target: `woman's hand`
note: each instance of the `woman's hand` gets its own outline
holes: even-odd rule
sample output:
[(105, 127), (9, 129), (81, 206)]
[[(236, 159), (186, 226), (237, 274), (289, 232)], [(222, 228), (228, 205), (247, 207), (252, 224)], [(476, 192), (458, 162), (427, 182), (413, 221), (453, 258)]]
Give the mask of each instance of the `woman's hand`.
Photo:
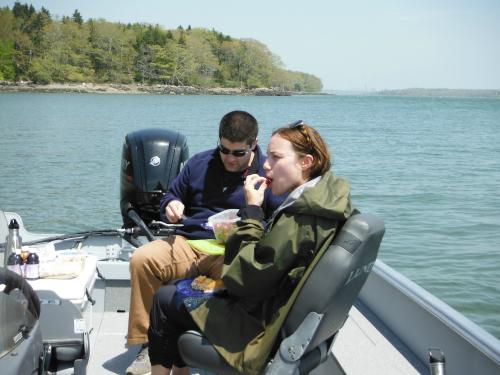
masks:
[(251, 205), (262, 206), (264, 200), (264, 196), (265, 190), (267, 186), (266, 178), (258, 175), (259, 174), (253, 174), (248, 176), (247, 175), (244, 185), (244, 189), (245, 197), (247, 205)]

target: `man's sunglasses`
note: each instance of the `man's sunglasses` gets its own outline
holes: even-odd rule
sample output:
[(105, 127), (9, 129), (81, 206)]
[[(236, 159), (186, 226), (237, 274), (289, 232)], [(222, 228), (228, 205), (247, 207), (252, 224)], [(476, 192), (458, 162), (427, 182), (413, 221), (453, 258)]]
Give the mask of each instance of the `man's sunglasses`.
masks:
[(220, 152), (225, 155), (229, 155), (230, 154), (236, 157), (242, 157), (248, 154), (251, 150), (250, 148), (245, 150), (231, 150), (222, 145), (223, 144), (218, 143), (217, 147)]

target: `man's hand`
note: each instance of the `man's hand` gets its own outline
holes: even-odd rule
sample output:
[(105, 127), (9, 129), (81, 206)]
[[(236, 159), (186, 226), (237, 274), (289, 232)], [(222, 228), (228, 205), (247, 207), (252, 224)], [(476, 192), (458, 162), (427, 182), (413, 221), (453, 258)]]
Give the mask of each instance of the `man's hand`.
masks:
[(177, 200), (173, 200), (168, 203), (168, 204), (165, 209), (165, 213), (168, 220), (172, 223), (178, 223), (181, 219), (183, 216), (185, 207), (183, 203)]
[(264, 193), (267, 186), (267, 181), (265, 177), (260, 176), (257, 174), (253, 174), (248, 176), (247, 175), (244, 185), (244, 189), (245, 197), (247, 205), (251, 205), (262, 206), (264, 199)]

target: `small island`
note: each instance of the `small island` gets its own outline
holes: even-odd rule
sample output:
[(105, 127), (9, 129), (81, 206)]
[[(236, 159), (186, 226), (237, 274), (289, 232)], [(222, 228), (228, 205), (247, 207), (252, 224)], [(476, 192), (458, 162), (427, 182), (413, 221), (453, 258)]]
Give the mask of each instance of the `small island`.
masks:
[(287, 95), (301, 93), (321, 93), (322, 81), (312, 74), (287, 70), (279, 57), (274, 54), (261, 42), (251, 39), (238, 39), (214, 30), (179, 26), (175, 29), (166, 29), (158, 25), (139, 23), (126, 24), (109, 22), (103, 19), (89, 19), (85, 21), (77, 9), (71, 16), (53, 17), (45, 7), (37, 10), (31, 5), (16, 2), (12, 8), (6, 7), (0, 9), (0, 91), (87, 92), (120, 93), (136, 93), (240, 95)]

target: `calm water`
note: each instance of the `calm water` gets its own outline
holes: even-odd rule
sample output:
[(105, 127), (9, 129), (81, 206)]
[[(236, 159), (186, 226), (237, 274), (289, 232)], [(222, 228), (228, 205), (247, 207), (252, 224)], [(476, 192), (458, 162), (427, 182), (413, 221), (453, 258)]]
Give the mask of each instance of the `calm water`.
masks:
[(73, 94), (0, 94), (0, 208), (21, 214), (28, 229), (35, 232), (70, 232), (94, 228), (103, 229), (120, 227), (119, 181), (122, 141), (128, 132), (149, 127), (163, 127), (182, 132), (187, 136), (191, 154), (216, 145), (217, 125), (222, 114), (234, 109), (244, 109), (254, 114), (260, 122), (260, 144), (266, 148), (271, 129), (297, 119), (308, 120), (327, 140), (333, 153), (335, 173), (349, 177), (352, 184), (354, 201), (361, 210), (376, 213), (386, 221), (387, 231), (381, 249), (381, 259), (445, 301), (500, 339), (500, 133), (500, 101), (491, 99), (309, 96), (297, 97), (150, 96)]

